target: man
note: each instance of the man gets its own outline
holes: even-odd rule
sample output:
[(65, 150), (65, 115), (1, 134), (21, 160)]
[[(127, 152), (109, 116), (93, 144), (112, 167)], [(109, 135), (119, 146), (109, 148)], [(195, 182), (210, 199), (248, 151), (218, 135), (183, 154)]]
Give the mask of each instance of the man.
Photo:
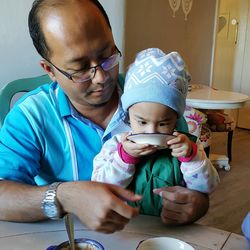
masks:
[[(118, 64), (120, 53), (115, 44), (107, 15), (97, 0), (36, 0), (29, 16), (29, 29), (34, 44), (43, 59), (40, 64), (53, 81), (52, 85), (46, 85), (28, 94), (13, 108), (6, 118), (4, 125), (0, 131), (0, 194), (0, 219), (14, 221), (35, 221), (47, 218), (57, 219), (67, 213), (74, 213), (87, 227), (100, 232), (111, 233), (122, 229), (128, 222), (132, 218), (138, 214), (138, 209), (128, 206), (123, 200), (135, 201), (142, 198), (129, 191), (113, 185), (89, 181), (92, 173), (92, 159), (100, 150), (102, 144), (115, 133), (127, 129), (125, 124), (120, 123), (123, 112), (119, 104), (119, 97), (121, 90), (118, 85)], [(208, 208), (208, 197), (200, 193), (180, 187), (171, 187), (161, 192), (163, 200), (162, 221), (167, 224), (181, 224), (191, 222), (203, 216)]]

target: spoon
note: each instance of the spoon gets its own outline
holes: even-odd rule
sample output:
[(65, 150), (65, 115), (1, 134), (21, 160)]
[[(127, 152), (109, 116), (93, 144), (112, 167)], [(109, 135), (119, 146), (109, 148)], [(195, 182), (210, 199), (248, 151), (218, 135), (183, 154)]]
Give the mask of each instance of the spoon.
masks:
[(64, 220), (68, 236), (70, 247), (71, 250), (75, 250), (75, 246), (74, 231), (74, 222), (71, 214), (67, 214), (64, 216)]

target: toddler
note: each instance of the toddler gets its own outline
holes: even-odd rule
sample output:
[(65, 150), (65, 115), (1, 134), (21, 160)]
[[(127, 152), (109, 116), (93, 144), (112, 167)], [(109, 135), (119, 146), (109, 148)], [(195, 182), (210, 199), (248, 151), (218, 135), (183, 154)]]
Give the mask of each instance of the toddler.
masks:
[[(185, 103), (190, 77), (183, 60), (177, 52), (166, 54), (158, 48), (151, 48), (138, 53), (134, 63), (130, 66), (125, 79), (124, 92), (121, 98), (122, 106), (124, 110), (128, 115), (128, 119), (132, 132), (119, 134), (114, 136), (104, 144), (102, 150), (94, 159), (94, 167), (92, 177), (93, 181), (105, 182), (115, 184), (132, 189), (138, 194), (142, 195), (142, 199), (138, 202), (130, 205), (140, 206), (140, 212), (145, 214), (160, 215), (162, 204), (162, 198), (153, 190), (168, 186), (184, 185), (191, 189), (206, 193), (211, 193), (218, 184), (219, 180), (218, 173), (210, 161), (207, 157), (201, 144), (197, 144), (191, 140), (191, 135), (185, 134), (175, 130), (178, 118), (182, 117), (185, 107)], [(131, 134), (144, 133), (163, 133), (176, 135), (176, 137), (168, 141), (165, 150), (157, 146), (146, 144), (140, 144), (130, 141), (127, 136)]]

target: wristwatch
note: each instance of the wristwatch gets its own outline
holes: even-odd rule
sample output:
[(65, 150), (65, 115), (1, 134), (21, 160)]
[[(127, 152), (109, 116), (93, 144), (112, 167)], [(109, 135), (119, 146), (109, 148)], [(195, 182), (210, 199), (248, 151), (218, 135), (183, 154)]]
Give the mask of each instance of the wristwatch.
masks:
[(45, 215), (49, 218), (53, 220), (56, 220), (62, 218), (64, 214), (63, 213), (62, 208), (58, 200), (56, 194), (57, 194), (57, 190), (58, 186), (63, 182), (55, 182), (50, 185), (49, 186), (45, 194), (45, 196), (41, 204), (41, 207), (44, 214)]

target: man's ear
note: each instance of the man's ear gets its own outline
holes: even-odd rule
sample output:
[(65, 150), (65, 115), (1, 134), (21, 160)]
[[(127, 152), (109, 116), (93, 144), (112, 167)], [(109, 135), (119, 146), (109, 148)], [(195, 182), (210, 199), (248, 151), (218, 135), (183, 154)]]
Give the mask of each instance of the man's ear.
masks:
[(42, 67), (47, 74), (48, 74), (52, 81), (56, 81), (56, 76), (55, 78), (54, 72), (51, 66), (46, 60), (42, 59), (40, 62), (41, 67)]

